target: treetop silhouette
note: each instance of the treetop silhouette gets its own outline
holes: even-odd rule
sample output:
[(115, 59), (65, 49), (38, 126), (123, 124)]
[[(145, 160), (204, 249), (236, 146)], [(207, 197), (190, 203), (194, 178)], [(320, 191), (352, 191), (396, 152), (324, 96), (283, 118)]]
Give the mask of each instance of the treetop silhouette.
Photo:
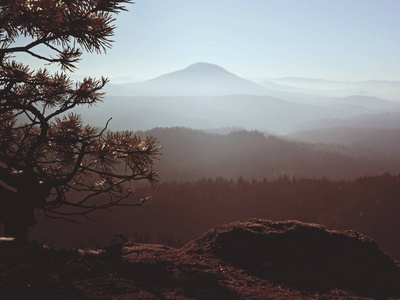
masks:
[[(26, 238), (29, 226), (35, 223), (34, 209), (41, 209), (49, 217), (76, 222), (76, 216), (82, 216), (91, 219), (87, 214), (100, 209), (108, 209), (114, 206), (141, 206), (147, 198), (135, 202), (124, 200), (132, 193), (128, 182), (145, 179), (151, 183), (157, 183), (157, 174), (152, 164), (159, 154), (158, 141), (152, 136), (142, 139), (130, 132), (111, 132), (107, 129), (108, 121), (103, 129), (83, 124), (81, 117), (70, 110), (81, 105), (92, 105), (102, 100), (103, 94), (101, 90), (108, 80), (102, 77), (99, 81), (89, 77), (76, 84), (66, 74), (75, 70), (83, 52), (105, 52), (111, 45), (114, 32), (114, 15), (127, 9), (123, 6), (130, 0), (88, 0), (84, 1), (68, 0), (18, 0), (14, 1), (0, 1), (0, 209), (0, 222), (5, 225), (5, 234), (19, 238)], [(61, 70), (53, 74), (46, 68), (31, 70), (27, 65), (16, 60), (21, 52), (48, 64), (58, 64)], [(95, 200), (99, 194), (108, 194), (108, 201)]]

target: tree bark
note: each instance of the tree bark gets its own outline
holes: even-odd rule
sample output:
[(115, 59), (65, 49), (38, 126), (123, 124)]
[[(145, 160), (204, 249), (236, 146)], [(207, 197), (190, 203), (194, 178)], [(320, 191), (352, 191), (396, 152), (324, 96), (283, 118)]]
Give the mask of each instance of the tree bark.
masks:
[(35, 224), (35, 216), (32, 207), (25, 201), (14, 199), (14, 201), (10, 201), (3, 209), (7, 210), (3, 212), (4, 235), (12, 237), (16, 239), (22, 240), (26, 240), (28, 236), (29, 227)]

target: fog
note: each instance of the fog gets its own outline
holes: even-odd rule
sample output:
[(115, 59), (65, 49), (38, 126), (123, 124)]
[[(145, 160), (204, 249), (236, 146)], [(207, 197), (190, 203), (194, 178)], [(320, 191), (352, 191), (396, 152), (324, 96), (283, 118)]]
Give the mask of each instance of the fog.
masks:
[[(107, 95), (104, 102), (93, 108), (80, 110), (86, 121), (100, 126), (110, 117), (114, 117), (109, 128), (115, 130), (148, 130), (155, 127), (163, 127), (180, 126), (201, 129), (232, 127), (269, 132), (279, 135), (287, 135), (298, 131), (317, 129), (323, 127), (358, 127), (357, 120), (363, 118), (367, 124), (373, 118), (375, 127), (385, 127), (388, 120), (382, 119), (382, 123), (375, 121), (383, 114), (400, 112), (400, 102), (384, 99), (379, 91), (389, 85), (386, 91), (400, 92), (400, 84), (375, 81), (370, 83), (371, 88), (367, 95), (353, 94), (353, 89), (349, 89), (339, 97), (321, 93), (303, 93), (298, 90), (310, 92), (307, 88), (313, 85), (321, 91), (326, 91), (333, 86), (352, 86), (356, 83), (336, 82), (290, 78), (278, 79), (274, 82), (285, 83), (285, 86), (275, 83), (264, 86), (240, 77), (217, 65), (205, 63), (195, 63), (182, 70), (162, 75), (153, 79), (139, 83), (109, 84), (106, 88)], [(397, 124), (394, 128), (400, 128)]]

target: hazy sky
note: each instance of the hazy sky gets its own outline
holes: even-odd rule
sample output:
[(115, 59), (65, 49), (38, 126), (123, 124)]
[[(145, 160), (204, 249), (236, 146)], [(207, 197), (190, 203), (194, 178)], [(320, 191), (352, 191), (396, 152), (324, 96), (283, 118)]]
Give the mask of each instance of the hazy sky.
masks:
[(195, 62), (208, 62), (217, 64), (242, 77), (251, 78), (283, 77), (290, 76), (316, 78), (356, 80), (380, 79), (400, 80), (400, 0), (240, 0), (136, 0), (135, 5), (129, 5), (129, 12), (120, 14), (117, 18), (117, 28), (114, 47), (105, 55), (85, 55), (77, 74), (102, 74), (112, 78), (148, 79), (164, 73), (183, 68)]

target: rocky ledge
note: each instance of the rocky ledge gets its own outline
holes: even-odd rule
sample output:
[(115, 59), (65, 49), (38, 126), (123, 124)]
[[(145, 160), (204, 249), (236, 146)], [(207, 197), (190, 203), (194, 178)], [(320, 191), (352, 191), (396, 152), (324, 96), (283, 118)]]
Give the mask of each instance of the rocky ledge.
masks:
[(198, 239), (190, 242), (180, 249), (151, 244), (121, 243), (120, 248), (112, 246), (97, 250), (74, 249), (66, 250), (57, 250), (35, 243), (24, 243), (8, 240), (0, 241), (0, 293), (17, 299), (24, 297), (47, 299), (138, 299), (297, 299), (311, 298), (359, 299), (365, 297), (379, 298), (400, 297), (400, 268), (368, 237), (353, 231), (335, 231), (320, 225), (291, 221), (276, 222), (259, 219), (251, 219), (246, 221), (233, 223), (214, 228)]

